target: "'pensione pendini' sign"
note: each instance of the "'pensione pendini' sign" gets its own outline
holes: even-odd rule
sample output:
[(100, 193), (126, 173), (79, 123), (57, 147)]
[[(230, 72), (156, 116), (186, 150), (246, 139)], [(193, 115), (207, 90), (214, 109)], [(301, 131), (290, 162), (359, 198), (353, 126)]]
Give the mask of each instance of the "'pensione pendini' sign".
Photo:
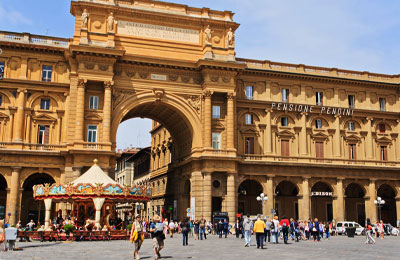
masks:
[(352, 116), (354, 112), (354, 109), (350, 108), (346, 108), (322, 106), (304, 105), (300, 104), (280, 103), (272, 103), (271, 106), (271, 110), (295, 112), (302, 113), (302, 112), (306, 113), (310, 112), (310, 113), (319, 111), (321, 115), (322, 114), (335, 115)]

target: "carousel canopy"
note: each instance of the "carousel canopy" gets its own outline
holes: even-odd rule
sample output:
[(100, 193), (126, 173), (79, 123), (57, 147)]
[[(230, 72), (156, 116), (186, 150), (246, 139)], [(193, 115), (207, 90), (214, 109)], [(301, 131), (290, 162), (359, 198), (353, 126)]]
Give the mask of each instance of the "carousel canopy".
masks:
[(122, 186), (110, 178), (97, 164), (97, 159), (96, 159), (93, 166), (85, 173), (67, 185), (49, 184), (42, 184), (33, 186), (33, 195), (35, 199), (40, 200), (47, 199), (60, 200), (83, 199), (87, 199), (104, 198), (108, 200), (117, 200), (121, 202), (126, 202), (147, 201), (151, 199), (151, 191), (150, 187), (141, 185), (127, 186)]

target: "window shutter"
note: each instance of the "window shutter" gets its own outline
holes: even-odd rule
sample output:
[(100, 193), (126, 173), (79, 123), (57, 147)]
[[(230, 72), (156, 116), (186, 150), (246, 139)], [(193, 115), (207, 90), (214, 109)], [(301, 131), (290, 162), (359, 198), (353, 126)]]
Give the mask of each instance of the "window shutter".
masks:
[(281, 155), (284, 156), (289, 156), (289, 141), (287, 140), (281, 140)]
[(254, 154), (254, 138), (250, 138), (249, 142), (250, 140), (250, 152), (249, 150), (250, 154)]
[(324, 156), (323, 142), (316, 142), (316, 157), (319, 158), (323, 158)]
[(49, 126), (45, 126), (44, 142), (44, 144), (49, 144), (49, 136), (50, 128)]

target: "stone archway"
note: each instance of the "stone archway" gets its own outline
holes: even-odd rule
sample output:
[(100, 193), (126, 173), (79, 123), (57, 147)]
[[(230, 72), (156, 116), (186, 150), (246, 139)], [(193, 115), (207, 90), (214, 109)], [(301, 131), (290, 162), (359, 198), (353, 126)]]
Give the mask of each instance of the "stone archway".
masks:
[(276, 200), (275, 207), (276, 214), (280, 217), (285, 216), (289, 218), (293, 218), (297, 219), (299, 218), (298, 199), (297, 194), (298, 196), (299, 191), (297, 187), (293, 182), (289, 181), (282, 181), (276, 186), (275, 191)]
[[(396, 203), (395, 199), (396, 195), (395, 191), (390, 185), (386, 184), (382, 184), (379, 188), (377, 192), (377, 196), (382, 198), (385, 202), (385, 203), (381, 209), (381, 219), (382, 219), (384, 223), (389, 223), (395, 226), (397, 225), (396, 220), (397, 220), (396, 213)], [(379, 214), (378, 217), (379, 219)]]
[(5, 219), (6, 215), (6, 210), (7, 192), (7, 182), (3, 175), (0, 175), (0, 219)]
[(202, 138), (201, 137), (201, 131), (196, 130), (201, 129), (200, 114), (199, 114), (201, 95), (196, 96), (196, 101), (189, 102), (182, 97), (166, 93), (162, 90), (155, 90), (152, 92), (144, 92), (137, 94), (133, 92), (129, 94), (122, 94), (122, 92), (116, 92), (114, 99), (122, 99), (116, 106), (113, 111), (111, 133), (111, 138), (114, 148), (116, 143), (116, 135), (119, 124), (124, 121), (135, 117), (148, 118), (156, 121), (162, 124), (170, 133), (174, 141), (173, 161), (190, 155), (194, 147), (201, 147)]
[[(23, 190), (22, 192), (21, 209), (20, 219), (23, 226), (32, 219), (36, 223), (41, 222), (39, 223), (44, 224), (45, 213), (45, 209), (42, 201), (36, 201), (33, 197), (33, 187), (34, 185), (50, 183), (51, 184), (55, 183), (55, 181), (50, 175), (43, 173), (35, 173), (26, 178), (22, 186)], [(51, 208), (55, 209), (54, 204)]]
[(262, 214), (262, 207), (261, 202), (257, 201), (257, 196), (258, 196), (263, 192), (263, 188), (262, 186), (258, 181), (254, 180), (245, 180), (239, 185), (238, 194), (238, 213), (240, 213), (244, 215), (253, 215)]
[(345, 194), (345, 220), (348, 221), (354, 221), (360, 224), (361, 225), (365, 225), (366, 214), (365, 211), (365, 191), (360, 184), (355, 183), (351, 183), (346, 187)]
[(323, 222), (332, 221), (333, 217), (333, 210), (332, 201), (333, 203), (332, 195), (333, 191), (331, 187), (327, 183), (323, 182), (318, 182), (313, 185), (311, 192), (311, 218), (318, 218), (318, 220)]

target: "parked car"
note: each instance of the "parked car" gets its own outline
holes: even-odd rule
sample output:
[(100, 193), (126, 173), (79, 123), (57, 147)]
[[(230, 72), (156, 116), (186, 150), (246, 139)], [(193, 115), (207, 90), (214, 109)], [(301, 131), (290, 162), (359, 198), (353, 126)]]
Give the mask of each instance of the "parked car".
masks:
[(336, 226), (336, 230), (338, 234), (342, 235), (346, 235), (346, 228), (351, 228), (355, 227), (356, 229), (355, 235), (363, 235), (364, 233), (364, 227), (363, 227), (359, 224), (355, 222), (345, 221), (342, 222), (337, 222)]

